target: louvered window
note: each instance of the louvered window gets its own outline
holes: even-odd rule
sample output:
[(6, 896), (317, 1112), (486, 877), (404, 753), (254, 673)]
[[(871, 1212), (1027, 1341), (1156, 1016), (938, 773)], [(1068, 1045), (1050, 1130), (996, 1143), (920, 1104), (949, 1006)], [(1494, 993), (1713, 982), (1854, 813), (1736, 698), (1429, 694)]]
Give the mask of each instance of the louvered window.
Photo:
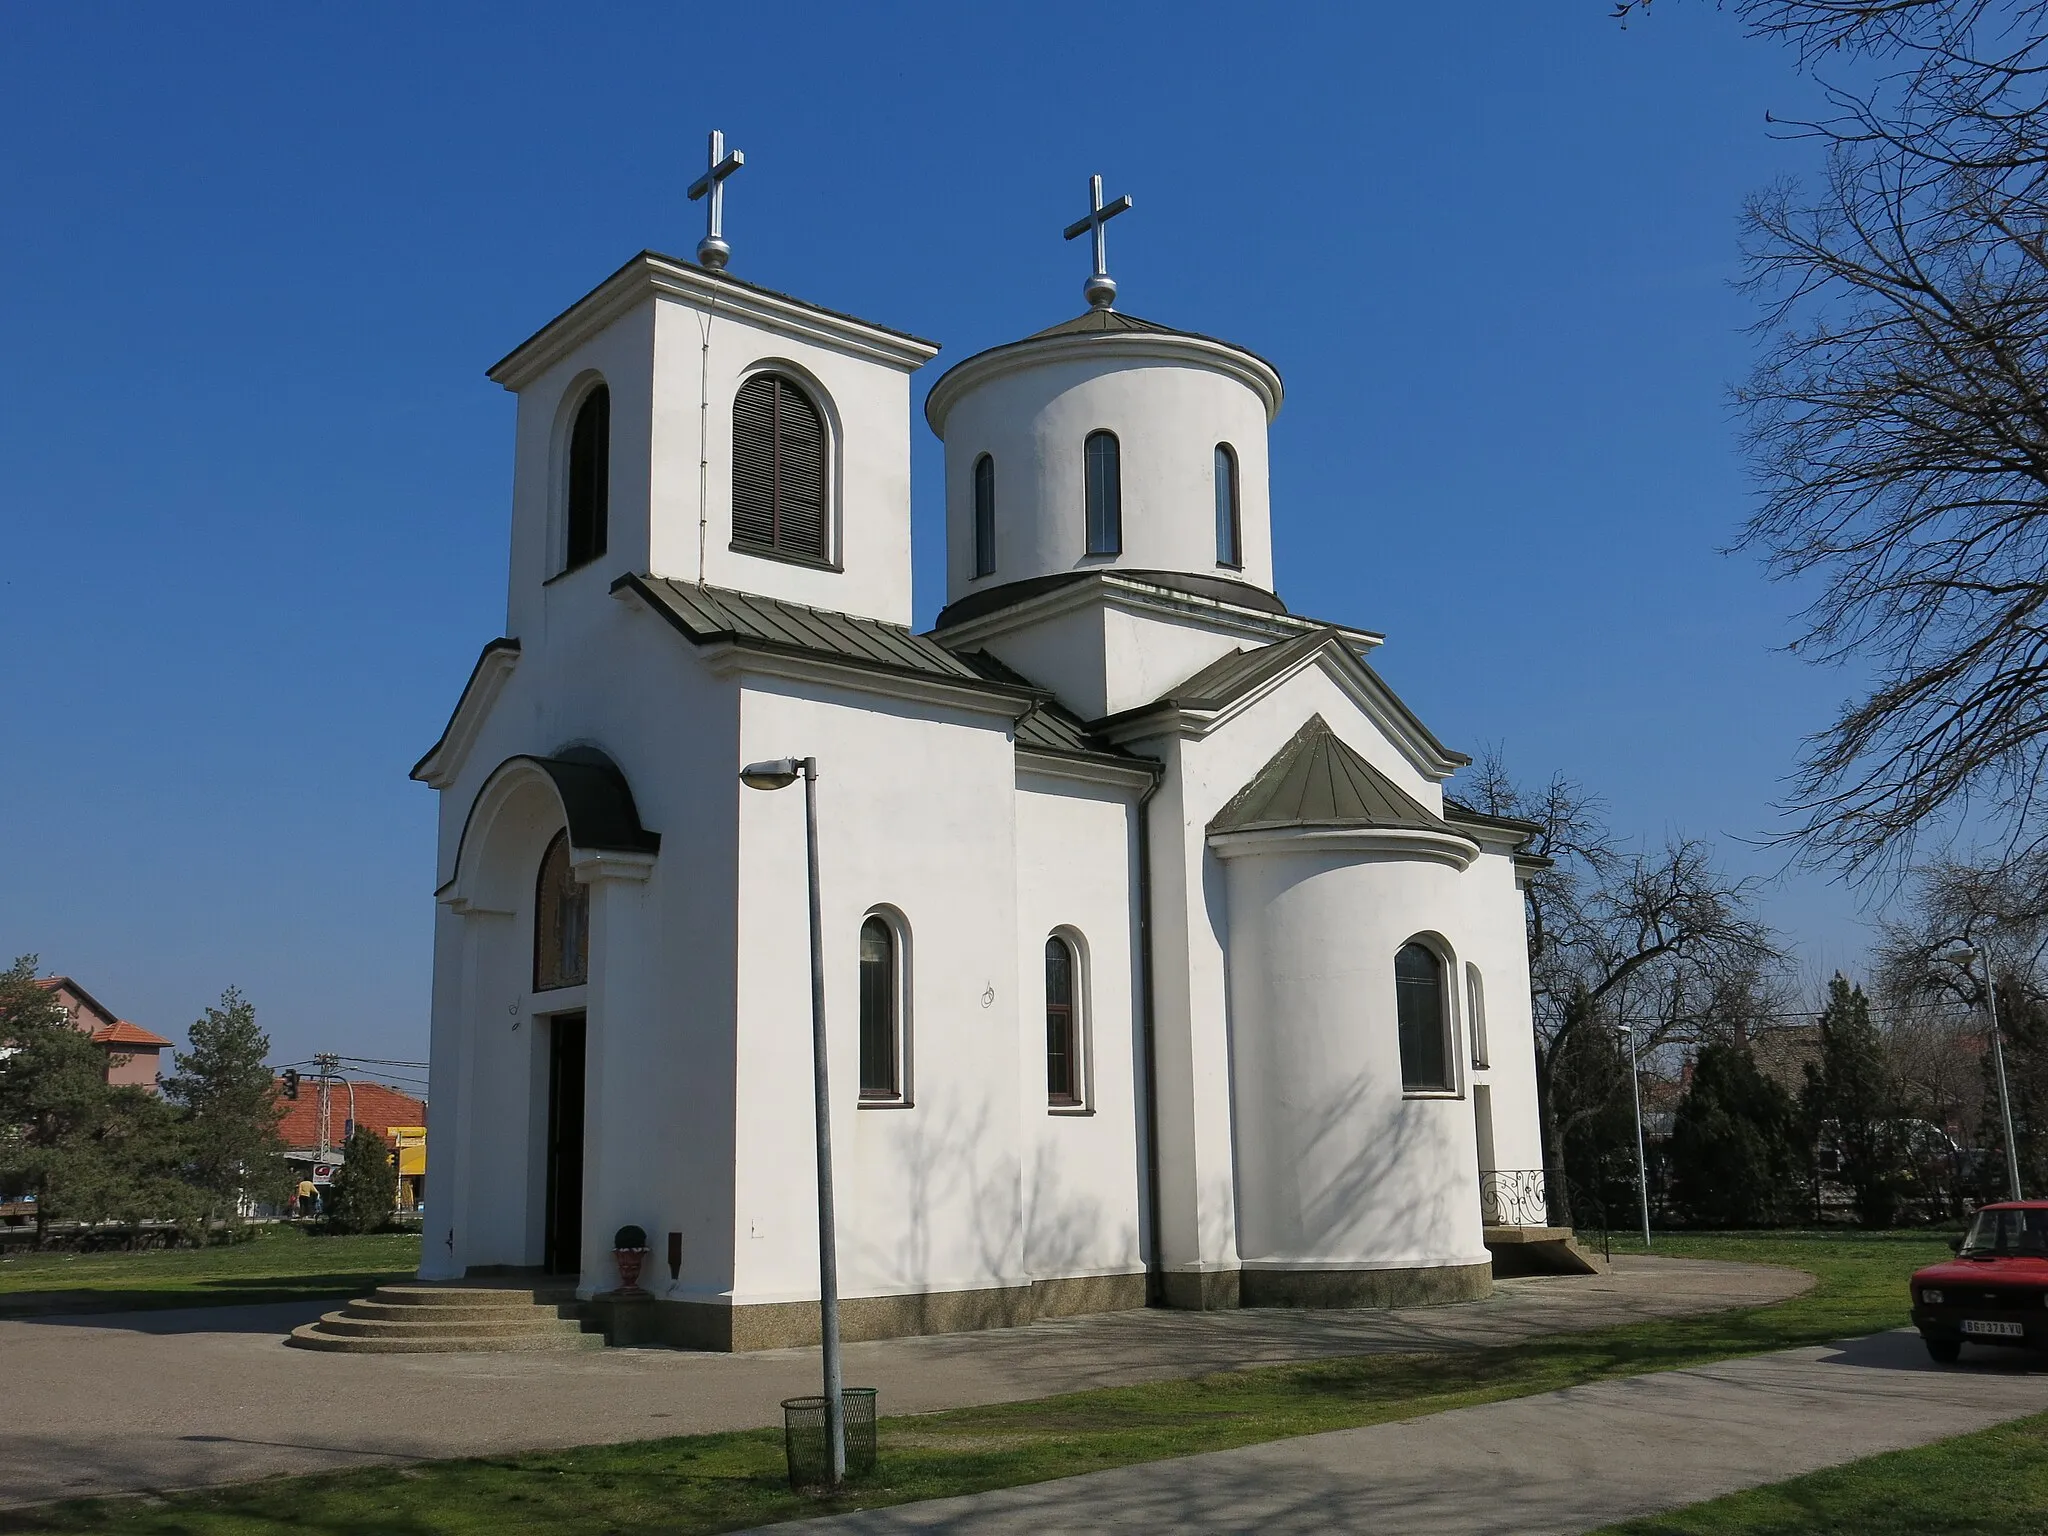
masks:
[(993, 574), (996, 568), (995, 547), (995, 475), (993, 459), (989, 454), (982, 454), (975, 463), (973, 481), (974, 511), (973, 539), (974, 543), (974, 576), (980, 578)]
[(734, 545), (810, 560), (827, 559), (826, 498), (826, 431), (818, 408), (794, 382), (777, 374), (760, 374), (748, 380), (735, 396), (732, 507)]
[(609, 431), (609, 388), (600, 383), (585, 397), (576, 414), (570, 436), (566, 502), (564, 570), (575, 569), (607, 552)]
[(1087, 437), (1085, 445), (1085, 487), (1087, 554), (1094, 555), (1120, 553), (1121, 544), (1120, 446), (1117, 437), (1109, 431), (1096, 431)]

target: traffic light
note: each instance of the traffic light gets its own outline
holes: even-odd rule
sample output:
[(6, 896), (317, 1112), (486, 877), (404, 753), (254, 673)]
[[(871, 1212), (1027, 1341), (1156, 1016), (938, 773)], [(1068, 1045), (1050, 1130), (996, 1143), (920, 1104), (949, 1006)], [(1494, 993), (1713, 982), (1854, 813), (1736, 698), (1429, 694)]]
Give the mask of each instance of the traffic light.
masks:
[(295, 1069), (286, 1069), (282, 1075), (282, 1091), (284, 1099), (296, 1101), (299, 1097), (300, 1087), (300, 1073)]

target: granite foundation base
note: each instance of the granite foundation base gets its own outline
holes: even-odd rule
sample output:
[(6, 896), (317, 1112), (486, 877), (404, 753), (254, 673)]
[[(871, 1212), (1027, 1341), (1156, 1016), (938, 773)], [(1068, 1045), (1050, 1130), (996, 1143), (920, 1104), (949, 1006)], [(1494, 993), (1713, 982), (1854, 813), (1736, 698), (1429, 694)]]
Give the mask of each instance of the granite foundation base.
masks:
[[(840, 1304), (840, 1332), (845, 1342), (1014, 1327), (1044, 1319), (1141, 1308), (1145, 1305), (1145, 1276), (1137, 1274), (1045, 1280), (1022, 1286), (895, 1296), (843, 1298)], [(601, 1327), (610, 1346), (661, 1346), (736, 1353), (819, 1343), (818, 1303), (803, 1301), (730, 1307), (709, 1303), (601, 1295), (583, 1303), (585, 1318)]]
[(1239, 1290), (1242, 1307), (1346, 1308), (1388, 1308), (1446, 1304), (1482, 1299), (1492, 1294), (1493, 1267), (1490, 1262), (1464, 1265), (1403, 1268), (1266, 1269), (1247, 1267), (1240, 1271)]

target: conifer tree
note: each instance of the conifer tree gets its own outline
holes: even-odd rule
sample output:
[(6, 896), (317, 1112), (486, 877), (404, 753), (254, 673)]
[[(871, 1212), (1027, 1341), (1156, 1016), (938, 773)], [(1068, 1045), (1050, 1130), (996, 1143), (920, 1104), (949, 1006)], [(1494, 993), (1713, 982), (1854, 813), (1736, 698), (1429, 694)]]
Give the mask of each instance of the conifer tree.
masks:
[(389, 1220), (397, 1202), (397, 1174), (390, 1147), (374, 1131), (358, 1124), (345, 1143), (342, 1162), (331, 1184), (327, 1206), (330, 1223), (336, 1230), (347, 1233), (373, 1233)]
[(1837, 972), (1830, 983), (1827, 1003), (1819, 1021), (1819, 1060), (1807, 1064), (1801, 1106), (1811, 1144), (1831, 1144), (1838, 1152), (1840, 1181), (1848, 1186), (1859, 1223), (1870, 1228), (1889, 1226), (1910, 1180), (1903, 1099), (1890, 1071), (1864, 992)]
[(106, 1082), (107, 1056), (85, 1031), (76, 1029), (50, 991), (38, 982), (35, 956), (23, 956), (0, 975), (0, 1040), (9, 1052), (0, 1063), (0, 1186), (35, 1197), (37, 1248), (45, 1246), (51, 1221), (182, 1215), (178, 1181), (170, 1175), (176, 1159), (167, 1118), (146, 1089), (112, 1087)]
[(1702, 1226), (1755, 1227), (1776, 1225), (1794, 1214), (1801, 1160), (1796, 1138), (1797, 1111), (1789, 1093), (1760, 1072), (1749, 1052), (1731, 1043), (1710, 1043), (1701, 1049), (1675, 1113), (1670, 1147), (1673, 1201), (1689, 1222)]
[(232, 986), (189, 1030), (191, 1049), (174, 1056), (176, 1074), (162, 1084), (166, 1100), (181, 1109), (187, 1178), (204, 1201), (209, 1230), (217, 1218), (233, 1221), (243, 1197), (273, 1204), (286, 1198), (291, 1181), (278, 1128), (283, 1112), (266, 1059), (271, 1043), (257, 1024), (253, 1006)]

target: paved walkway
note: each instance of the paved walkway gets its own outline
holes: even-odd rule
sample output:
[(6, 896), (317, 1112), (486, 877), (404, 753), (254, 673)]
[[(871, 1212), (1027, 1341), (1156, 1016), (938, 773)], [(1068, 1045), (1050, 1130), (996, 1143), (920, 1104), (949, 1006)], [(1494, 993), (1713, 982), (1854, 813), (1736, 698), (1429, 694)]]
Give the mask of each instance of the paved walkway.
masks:
[(992, 1536), (1070, 1532), (1400, 1532), (1404, 1536), (1528, 1536), (1577, 1532), (2048, 1410), (2048, 1375), (2025, 1360), (1971, 1348), (1961, 1368), (1932, 1367), (1915, 1333), (1900, 1331), (1834, 1345), (1625, 1379), (1405, 1421), (1148, 1464), (990, 1493), (773, 1527), (792, 1536)]
[[(641, 1349), (555, 1355), (378, 1356), (312, 1353), (282, 1347), (288, 1328), (333, 1307), (329, 1302), (0, 1321), (0, 1507), (86, 1494), (183, 1487), (346, 1466), (756, 1427), (779, 1422), (780, 1399), (817, 1390), (816, 1350), (786, 1350), (734, 1356)], [(1131, 1312), (1037, 1324), (1026, 1328), (849, 1345), (847, 1379), (880, 1388), (884, 1414), (912, 1413), (1293, 1360), (1386, 1351), (1486, 1346), (1536, 1335), (1775, 1301), (1805, 1288), (1807, 1276), (1781, 1268), (1629, 1257), (1604, 1276), (1505, 1281), (1490, 1300), (1447, 1307), (1345, 1312)]]

